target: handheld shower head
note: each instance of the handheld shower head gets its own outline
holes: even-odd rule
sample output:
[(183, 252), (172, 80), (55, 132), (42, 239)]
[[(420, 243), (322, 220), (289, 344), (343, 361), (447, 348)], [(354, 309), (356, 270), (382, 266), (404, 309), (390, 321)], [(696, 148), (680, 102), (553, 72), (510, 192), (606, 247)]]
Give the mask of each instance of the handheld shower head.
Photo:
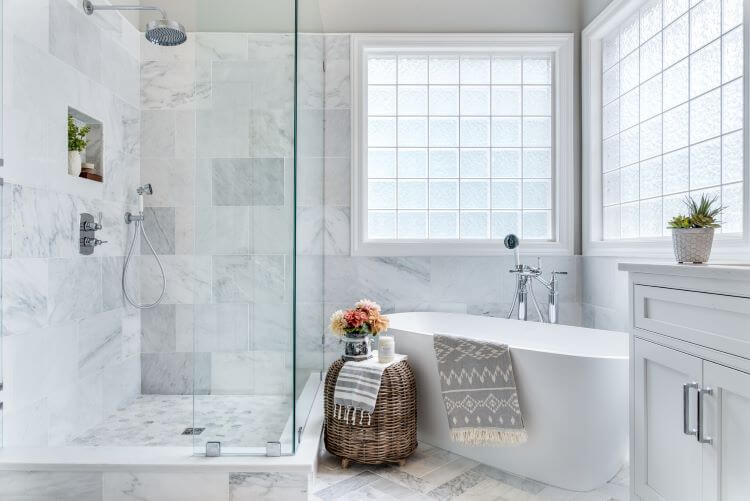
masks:
[(137, 190), (138, 195), (153, 195), (153, 189), (151, 184), (147, 183), (138, 187)]
[(507, 249), (514, 251), (514, 254), (517, 268), (520, 267), (520, 253), (519, 249), (520, 245), (520, 239), (514, 234), (508, 234), (504, 239), (504, 244)]

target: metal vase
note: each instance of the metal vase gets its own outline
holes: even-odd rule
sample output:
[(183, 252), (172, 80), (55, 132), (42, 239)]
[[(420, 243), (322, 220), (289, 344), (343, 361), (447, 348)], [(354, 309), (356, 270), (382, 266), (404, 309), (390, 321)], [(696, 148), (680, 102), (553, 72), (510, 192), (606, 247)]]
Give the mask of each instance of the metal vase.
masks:
[(360, 361), (369, 359), (373, 357), (372, 348), (372, 340), (369, 332), (352, 332), (347, 334), (343, 337), (344, 345), (344, 353), (342, 358), (346, 361)]
[(687, 228), (685, 229), (672, 229), (672, 233), (673, 245), (675, 257), (678, 263), (703, 263), (708, 262), (711, 252), (714, 234), (714, 228)]

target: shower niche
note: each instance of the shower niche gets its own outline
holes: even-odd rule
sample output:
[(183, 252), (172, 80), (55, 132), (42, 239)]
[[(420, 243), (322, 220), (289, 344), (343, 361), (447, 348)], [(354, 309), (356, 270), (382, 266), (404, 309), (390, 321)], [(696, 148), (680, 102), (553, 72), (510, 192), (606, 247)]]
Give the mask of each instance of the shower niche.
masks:
[(68, 162), (67, 166), (69, 175), (103, 183), (104, 170), (103, 166), (104, 134), (102, 122), (72, 107), (68, 107), (67, 121), (68, 133)]

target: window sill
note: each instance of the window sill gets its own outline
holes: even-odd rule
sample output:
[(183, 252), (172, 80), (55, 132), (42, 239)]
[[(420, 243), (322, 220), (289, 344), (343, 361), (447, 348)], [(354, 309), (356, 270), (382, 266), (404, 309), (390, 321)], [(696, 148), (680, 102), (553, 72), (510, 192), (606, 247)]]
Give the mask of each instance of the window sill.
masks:
[[(465, 240), (461, 241), (449, 240), (433, 240), (429, 241), (419, 240), (412, 241), (404, 240), (370, 240), (362, 242), (352, 242), (352, 256), (490, 256), (507, 255), (511, 253), (504, 245), (502, 240)], [(558, 242), (540, 241), (522, 241), (520, 247), (521, 255), (546, 256), (573, 256), (573, 250)]]
[[(671, 259), (674, 255), (671, 237), (664, 237), (659, 239), (649, 240), (613, 241), (604, 241), (588, 242), (584, 244), (583, 256), (589, 256), (656, 259)], [(715, 237), (711, 255), (711, 259), (734, 260), (744, 260), (750, 262), (750, 242), (739, 236), (723, 236), (719, 235)]]

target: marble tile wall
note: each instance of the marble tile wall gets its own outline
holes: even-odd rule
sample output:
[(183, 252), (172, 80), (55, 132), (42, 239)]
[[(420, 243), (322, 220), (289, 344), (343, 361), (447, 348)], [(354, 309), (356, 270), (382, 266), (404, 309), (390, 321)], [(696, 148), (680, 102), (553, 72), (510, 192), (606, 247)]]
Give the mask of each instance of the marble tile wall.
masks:
[[(120, 277), (128, 233), (121, 215), (132, 208), (139, 173), (140, 131), (138, 64), (140, 34), (116, 12), (87, 18), (76, 0), (4, 0), (3, 119), (7, 125), (4, 136), (2, 273), (4, 446), (33, 446), (60, 445), (140, 393), (140, 314), (125, 305), (120, 292)], [(67, 175), (67, 135), (66, 118), (68, 105), (104, 122), (104, 184)], [(103, 228), (96, 236), (108, 242), (89, 257), (78, 254), (79, 213), (101, 213)], [(91, 487), (93, 480), (86, 478), (84, 484)]]

